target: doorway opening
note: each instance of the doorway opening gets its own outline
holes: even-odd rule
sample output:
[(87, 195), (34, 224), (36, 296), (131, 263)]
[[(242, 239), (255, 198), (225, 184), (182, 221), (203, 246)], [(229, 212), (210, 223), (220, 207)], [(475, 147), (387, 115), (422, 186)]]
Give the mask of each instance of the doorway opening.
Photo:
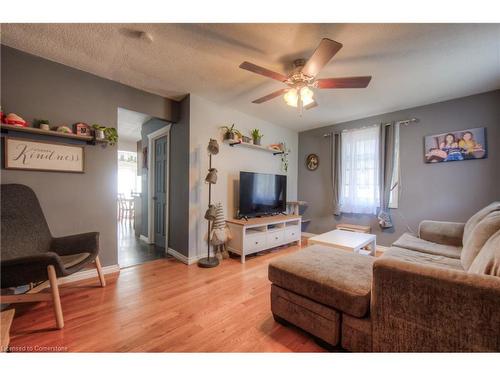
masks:
[[(121, 268), (137, 265), (153, 260), (167, 257), (168, 233), (167, 229), (168, 217), (168, 149), (169, 123), (151, 116), (118, 107), (118, 129), (119, 137), (118, 144), (117, 211), (118, 262)], [(163, 138), (150, 136), (162, 129), (167, 129)], [(152, 138), (153, 148), (149, 147)], [(161, 231), (161, 224), (165, 229)], [(152, 150), (159, 153), (151, 153)]]

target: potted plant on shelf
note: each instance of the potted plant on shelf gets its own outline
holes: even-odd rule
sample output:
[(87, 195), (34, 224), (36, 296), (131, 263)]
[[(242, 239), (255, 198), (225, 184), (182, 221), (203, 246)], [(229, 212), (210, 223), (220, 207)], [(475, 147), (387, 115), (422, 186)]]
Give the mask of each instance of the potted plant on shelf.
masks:
[(118, 134), (116, 128), (111, 127), (107, 127), (97, 124), (95, 124), (91, 126), (94, 130), (95, 134), (95, 139), (98, 140), (104, 141), (105, 140), (109, 145), (113, 146), (118, 140)]
[(253, 143), (260, 146), (261, 144), (261, 139), (263, 136), (259, 129), (256, 128), (252, 130), (251, 133), (253, 139)]
[(48, 120), (38, 119), (34, 119), (33, 124), (33, 126), (41, 129), (42, 130), (50, 130), (50, 123)]
[(233, 123), (230, 127), (226, 126), (221, 127), (224, 131), (224, 140), (238, 141), (241, 136), (241, 134), (239, 130), (235, 129), (235, 125)]

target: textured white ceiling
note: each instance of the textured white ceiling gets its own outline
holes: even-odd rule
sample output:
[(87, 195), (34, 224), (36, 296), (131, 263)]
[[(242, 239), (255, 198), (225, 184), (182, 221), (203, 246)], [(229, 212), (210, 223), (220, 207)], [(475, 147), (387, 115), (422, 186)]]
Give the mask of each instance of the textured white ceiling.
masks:
[(138, 142), (141, 138), (141, 132), (142, 124), (143, 124), (153, 118), (148, 115), (133, 111), (121, 108), (118, 108), (117, 121), (120, 134), (119, 141), (132, 142)]
[[(445, 100), (500, 88), (500, 24), (3, 24), (2, 29), (2, 43), (12, 47), (150, 92), (177, 99), (189, 92), (282, 126), (302, 130), (401, 109)], [(323, 36), (341, 42), (344, 46), (319, 75), (320, 78), (362, 75), (372, 75), (373, 79), (367, 89), (318, 90), (316, 96), (320, 106), (306, 112), (300, 118), (295, 109), (286, 106), (281, 97), (263, 104), (251, 104), (252, 100), (280, 88), (282, 84), (240, 69), (237, 65), (246, 60), (279, 72), (287, 72), (294, 58), (309, 57)], [(155, 40), (151, 44), (138, 37), (137, 30), (150, 32)]]

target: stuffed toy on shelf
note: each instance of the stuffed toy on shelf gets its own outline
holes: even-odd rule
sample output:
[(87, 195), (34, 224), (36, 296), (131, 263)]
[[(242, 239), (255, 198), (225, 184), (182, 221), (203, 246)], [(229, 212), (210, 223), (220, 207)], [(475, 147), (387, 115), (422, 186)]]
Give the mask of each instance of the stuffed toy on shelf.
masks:
[(26, 127), (28, 126), (26, 121), (22, 118), (14, 113), (9, 113), (6, 117), (5, 115), (4, 122), (5, 124), (17, 126)]

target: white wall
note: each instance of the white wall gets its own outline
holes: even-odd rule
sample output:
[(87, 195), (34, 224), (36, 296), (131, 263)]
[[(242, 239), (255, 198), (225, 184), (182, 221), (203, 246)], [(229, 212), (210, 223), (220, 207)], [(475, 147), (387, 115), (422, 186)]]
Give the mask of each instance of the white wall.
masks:
[(208, 154), (206, 150), (210, 138), (215, 138), (219, 142), (220, 152), (212, 158), (213, 167), (218, 170), (218, 181), (212, 188), (212, 202), (221, 202), (223, 206), (227, 217), (233, 217), (235, 213), (235, 194), (235, 180), (238, 181), (240, 171), (247, 171), (280, 174), (286, 174), (281, 168), (280, 157), (261, 151), (223, 144), (221, 126), (235, 124), (236, 128), (248, 136), (250, 129), (259, 128), (264, 135), (262, 145), (285, 142), (290, 150), (287, 177), (287, 200), (297, 200), (298, 142), (298, 133), (293, 130), (281, 127), (214, 103), (191, 94), (190, 113), (190, 173), (189, 254), (190, 258), (205, 255), (207, 250), (206, 242), (207, 226), (204, 214), (208, 204), (208, 185), (204, 182), (208, 167)]

